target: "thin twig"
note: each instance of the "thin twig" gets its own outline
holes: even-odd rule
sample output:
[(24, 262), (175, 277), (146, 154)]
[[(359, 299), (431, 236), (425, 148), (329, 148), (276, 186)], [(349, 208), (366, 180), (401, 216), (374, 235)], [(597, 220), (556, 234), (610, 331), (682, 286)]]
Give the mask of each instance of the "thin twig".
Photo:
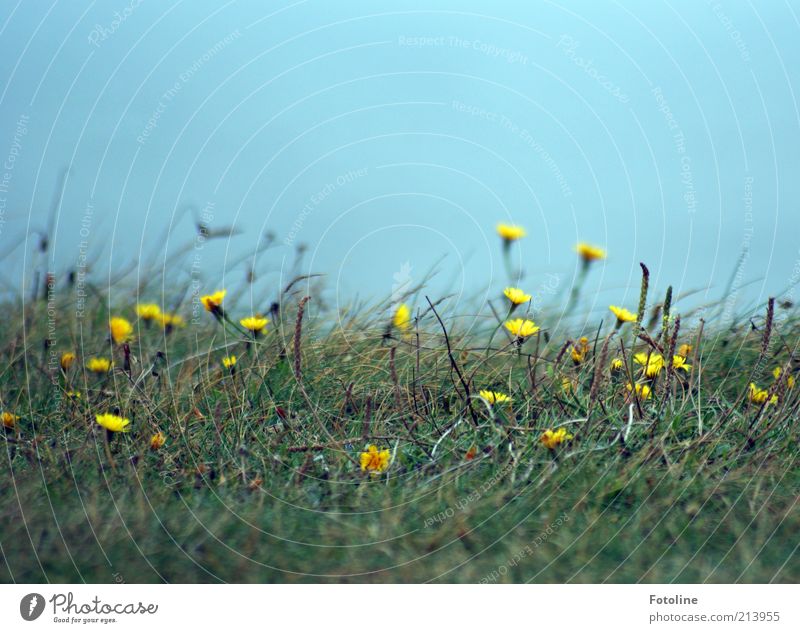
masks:
[(471, 402), (470, 392), (469, 387), (465, 380), (453, 354), (448, 334), (445, 326), (442, 320), (428, 296), (424, 296), (438, 321), (443, 332), (450, 362), (459, 379), (464, 390), (464, 395), (474, 426), (478, 427), (478, 419)]

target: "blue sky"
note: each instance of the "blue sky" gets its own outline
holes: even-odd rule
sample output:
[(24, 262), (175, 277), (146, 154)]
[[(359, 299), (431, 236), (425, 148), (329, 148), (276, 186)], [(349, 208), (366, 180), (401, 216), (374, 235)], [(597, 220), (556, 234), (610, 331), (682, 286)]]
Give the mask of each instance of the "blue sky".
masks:
[[(743, 303), (761, 301), (798, 281), (798, 157), (800, 118), (797, 105), (798, 7), (794, 2), (336, 2), (133, 2), (4, 3), (0, 11), (0, 155), (14, 157), (3, 195), (0, 230), (6, 285), (17, 286), (35, 263), (36, 230), (45, 229), (61, 173), (69, 167), (47, 267), (62, 272), (88, 247), (99, 275), (137, 261), (140, 275), (166, 261), (182, 283), (195, 274), (205, 288), (241, 281), (250, 256), (272, 232), (276, 243), (260, 258), (259, 285), (265, 296), (289, 277), (297, 243), (308, 246), (303, 271), (325, 273), (331, 299), (389, 295), (399, 276), (419, 281), (437, 261), (440, 272), (431, 282), (432, 293), (452, 292), (466, 299), (497, 293), (508, 281), (494, 227), (499, 220), (523, 224), (530, 234), (512, 254), (524, 273), (522, 285), (535, 292), (556, 276), (563, 291), (578, 270), (572, 248), (581, 239), (608, 247), (609, 257), (589, 279), (590, 307), (600, 310), (609, 302), (633, 305), (638, 292), (639, 260), (648, 263), (658, 292), (673, 284), (677, 293), (710, 287), (708, 298), (719, 298), (745, 251), (735, 286)], [(204, 246), (194, 272), (190, 255), (165, 260), (193, 237), (192, 223), (203, 215), (212, 228), (235, 227), (237, 235)]]

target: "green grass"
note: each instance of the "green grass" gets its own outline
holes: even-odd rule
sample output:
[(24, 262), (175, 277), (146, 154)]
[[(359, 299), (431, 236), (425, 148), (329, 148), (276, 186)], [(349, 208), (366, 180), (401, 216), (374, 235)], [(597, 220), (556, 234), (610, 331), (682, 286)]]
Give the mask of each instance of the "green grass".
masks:
[[(282, 295), (267, 335), (253, 344), (204, 313), (202, 323), (169, 333), (138, 323), (129, 373), (124, 370), (123, 349), (107, 342), (108, 297), (89, 298), (82, 320), (75, 315), (69, 288), (44, 300), (4, 308), (7, 323), (0, 336), (2, 408), (19, 416), (15, 429), (6, 431), (0, 470), (0, 579), (4, 582), (525, 582), (800, 582), (798, 490), (798, 392), (770, 375), (775, 366), (791, 367), (800, 329), (795, 313), (778, 307), (772, 327), (757, 313), (723, 329), (711, 320), (702, 331), (687, 317), (674, 342), (693, 345), (691, 372), (663, 370), (650, 384), (654, 395), (630, 407), (625, 372), (641, 373), (630, 357), (674, 336), (674, 326), (663, 338), (660, 318), (635, 344), (630, 324), (610, 339), (608, 353), (601, 352), (609, 327), (588, 332), (589, 352), (581, 364), (562, 352), (566, 334), (540, 332), (519, 349), (498, 332), (491, 353), (484, 349), (496, 324), (488, 307), (476, 322), (449, 316), (447, 301), (436, 305), (449, 334), (455, 372), (437, 316), (417, 297), (419, 322), (409, 336), (386, 332), (392, 314), (383, 306), (335, 316), (309, 303), (298, 350), (294, 347), (298, 295)], [(381, 476), (362, 473), (358, 454), (370, 444), (393, 451), (391, 467)], [(131, 420), (131, 432), (109, 436), (94, 423), (94, 413), (118, 410)], [(464, 397), (465, 385), (472, 395), (484, 387), (509, 393), (513, 403), (490, 408), (474, 397), (471, 412)], [(100, 378), (81, 369), (87, 356), (113, 353), (116, 370)], [(566, 425), (575, 438), (551, 452), (539, 442), (543, 430)], [(751, 380), (779, 397), (777, 404), (759, 405), (746, 397)], [(58, 366), (58, 353), (76, 351), (79, 361), (64, 375)], [(149, 450), (150, 435), (160, 430), (169, 438), (163, 449)], [(221, 367), (220, 359), (229, 352), (238, 356), (235, 375)], [(622, 357), (623, 343), (628, 370), (609, 371), (610, 358)], [(119, 303), (112, 312), (132, 319), (134, 304)], [(301, 358), (302, 381), (294, 377), (295, 355)], [(81, 391), (78, 401), (63, 397), (68, 389)], [(47, 312), (58, 315), (51, 330)]]

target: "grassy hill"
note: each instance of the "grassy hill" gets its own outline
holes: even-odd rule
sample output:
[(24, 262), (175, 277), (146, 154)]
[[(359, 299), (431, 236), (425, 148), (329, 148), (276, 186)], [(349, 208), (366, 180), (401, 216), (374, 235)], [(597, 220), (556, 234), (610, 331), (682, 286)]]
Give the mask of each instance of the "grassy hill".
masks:
[[(772, 304), (731, 324), (714, 318), (714, 309), (682, 321), (668, 300), (648, 297), (645, 282), (637, 319), (616, 323), (613, 315), (571, 335), (526, 312), (526, 304), (482, 306), (474, 319), (448, 313), (450, 304), (416, 289), (403, 298), (404, 309), (388, 303), (336, 313), (319, 307), (308, 280), (282, 292), (264, 316), (270, 321), (256, 336), (239, 321), (248, 315), (211, 299), (203, 309), (139, 310), (133, 289), (127, 302), (94, 287), (77, 309), (73, 278), (23, 305), (5, 305), (6, 324), (0, 333), (0, 397), (4, 416), (0, 486), (0, 579), (4, 582), (427, 582), (799, 582), (800, 576), (798, 489), (798, 393), (793, 376), (800, 327), (792, 306)], [(540, 330), (518, 338), (505, 316), (535, 320)], [(102, 428), (96, 417), (107, 413), (129, 420), (121, 433)], [(96, 359), (113, 363), (105, 372)]]

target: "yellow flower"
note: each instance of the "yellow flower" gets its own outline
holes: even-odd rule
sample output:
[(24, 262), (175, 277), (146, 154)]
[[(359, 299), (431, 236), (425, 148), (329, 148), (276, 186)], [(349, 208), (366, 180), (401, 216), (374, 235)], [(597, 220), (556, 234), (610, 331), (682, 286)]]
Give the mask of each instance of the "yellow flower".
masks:
[(572, 347), (571, 351), (571, 355), (573, 360), (576, 364), (580, 364), (584, 361), (589, 350), (589, 343), (587, 337), (581, 337), (577, 344)]
[(516, 225), (511, 225), (499, 223), (496, 228), (498, 234), (507, 244), (526, 236), (526, 232), (523, 227)]
[(769, 399), (769, 404), (776, 404), (778, 401), (777, 395), (769, 396), (769, 391), (764, 389), (759, 389), (752, 381), (749, 386), (749, 399), (752, 403), (759, 404), (765, 404)]
[(565, 376), (561, 378), (561, 388), (565, 393), (569, 393), (575, 391), (577, 386), (575, 382), (570, 378)]
[(108, 413), (103, 414), (96, 414), (96, 420), (99, 425), (108, 430), (114, 432), (128, 432), (127, 426), (131, 423), (128, 419), (120, 416)]
[(254, 336), (261, 332), (266, 326), (269, 320), (266, 318), (258, 316), (252, 316), (239, 320), (242, 327), (250, 331)]
[(619, 324), (626, 322), (635, 322), (637, 319), (637, 315), (624, 308), (612, 305), (609, 308), (611, 312), (615, 315)]
[(184, 327), (185, 323), (184, 319), (179, 315), (172, 313), (163, 313), (159, 315), (158, 319), (161, 325), (166, 329), (170, 329), (176, 327)]
[(395, 311), (393, 317), (393, 323), (394, 327), (403, 332), (409, 331), (411, 327), (411, 313), (409, 307), (404, 303), (398, 306)]
[(81, 398), (81, 392), (79, 391), (66, 391), (66, 396), (71, 399), (76, 400)]
[(664, 366), (664, 359), (659, 353), (642, 352), (634, 355), (634, 361), (640, 365), (645, 366), (645, 375), (652, 378), (658, 375)]
[(112, 365), (111, 361), (109, 359), (100, 357), (89, 358), (86, 364), (86, 367), (89, 371), (97, 373), (107, 373), (110, 369)]
[(158, 319), (160, 317), (161, 313), (160, 307), (156, 304), (137, 304), (137, 313), (140, 318), (145, 321), (150, 321)]
[(510, 397), (506, 394), (501, 392), (497, 392), (489, 390), (480, 390), (478, 394), (490, 404), (497, 404), (505, 402), (510, 401)]
[(694, 348), (691, 345), (683, 344), (679, 346), (677, 353), (679, 355), (688, 358)]
[(681, 355), (673, 355), (673, 361), (672, 365), (674, 369), (682, 369), (688, 373), (692, 366), (686, 362), (687, 359)]
[(231, 356), (223, 357), (222, 362), (223, 366), (227, 369), (231, 369), (235, 367), (238, 358), (234, 355), (229, 355)]
[(624, 363), (622, 359), (618, 358), (614, 358), (611, 362), (610, 367), (612, 371), (616, 371), (620, 370), (624, 367)]
[[(636, 394), (641, 400), (645, 400), (649, 399), (652, 393), (651, 389), (648, 385), (636, 384), (635, 389)], [(630, 383), (625, 386), (629, 392), (634, 391)]]
[(113, 342), (117, 344), (121, 344), (127, 342), (132, 338), (133, 328), (130, 322), (121, 317), (112, 317), (109, 321), (109, 328)]
[[(781, 377), (782, 373), (782, 367), (776, 367), (772, 373), (776, 381)], [(795, 384), (795, 379), (791, 374), (787, 378), (787, 387), (791, 389)]]
[(516, 306), (527, 302), (531, 300), (531, 295), (525, 293), (521, 289), (513, 287), (507, 287), (504, 291), (504, 295), (506, 296), (513, 306)]
[(63, 371), (67, 372), (73, 364), (76, 359), (76, 355), (71, 352), (64, 352), (61, 356), (60, 361), (60, 365)]
[(537, 333), (540, 329), (533, 321), (525, 319), (518, 318), (516, 319), (505, 321), (505, 327), (515, 336), (519, 339), (523, 339)]
[(576, 245), (575, 249), (584, 262), (586, 263), (606, 258), (606, 251), (602, 248), (590, 245), (582, 242)]
[(222, 290), (219, 290), (210, 295), (203, 296), (200, 298), (203, 305), (208, 312), (215, 313), (220, 313), (223, 300), (226, 294), (226, 290)]
[(390, 461), (390, 451), (387, 449), (379, 451), (375, 445), (370, 445), (367, 451), (360, 454), (360, 465), (362, 471), (369, 471), (373, 473), (379, 473), (383, 472), (388, 468)]
[(164, 434), (160, 432), (155, 433), (157, 434), (152, 435), (150, 442), (150, 446), (151, 450), (157, 450), (161, 448), (166, 442), (166, 438)]
[(573, 439), (573, 435), (567, 433), (566, 428), (562, 427), (556, 430), (548, 429), (544, 431), (540, 438), (540, 442), (546, 447), (551, 450), (553, 450), (566, 441)]
[(0, 420), (5, 428), (10, 429), (14, 429), (19, 418), (18, 416), (12, 413), (4, 411), (0, 416)]

